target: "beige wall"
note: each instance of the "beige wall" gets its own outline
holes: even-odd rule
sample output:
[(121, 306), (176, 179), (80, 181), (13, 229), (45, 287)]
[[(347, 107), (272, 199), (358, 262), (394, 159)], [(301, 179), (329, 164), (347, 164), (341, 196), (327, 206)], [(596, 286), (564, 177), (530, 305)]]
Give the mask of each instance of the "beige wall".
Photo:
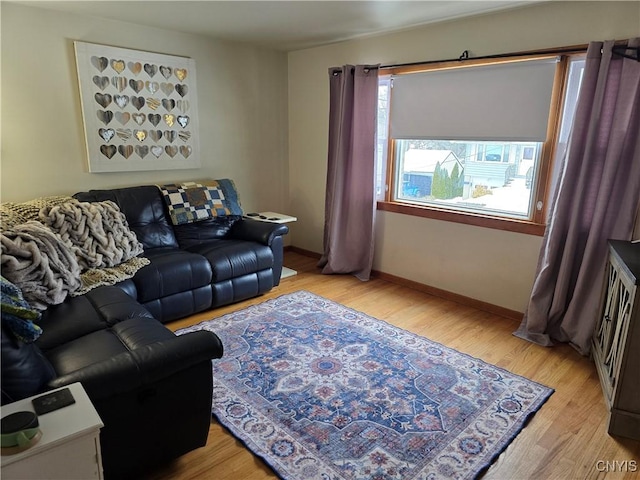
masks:
[[(636, 2), (550, 2), (540, 5), (332, 45), (285, 54), (176, 32), (0, 2), (2, 63), (0, 198), (4, 201), (20, 201), (43, 195), (72, 193), (81, 190), (204, 178), (233, 178), (240, 188), (245, 209), (282, 211), (299, 217), (290, 236), (294, 245), (312, 251), (321, 252), (326, 168), (328, 99), (327, 68), (348, 63), (396, 63), (456, 57), (467, 48), (473, 56), (586, 43), (591, 40), (620, 39), (640, 35), (640, 4)], [(202, 168), (198, 170), (88, 174), (73, 47), (76, 40), (192, 57), (197, 65)], [(522, 312), (528, 300), (541, 238), (378, 211), (374, 268), (385, 272)]]
[[(61, 13), (33, 7), (1, 2), (2, 105), (1, 200), (20, 201), (43, 195), (66, 194), (90, 188), (105, 188), (207, 178), (232, 178), (237, 182), (245, 209), (283, 211), (288, 204), (287, 125), (287, 58), (285, 53), (211, 40), (206, 38), (126, 23)], [(190, 57), (196, 61), (202, 169), (88, 174), (73, 44), (75, 40)]]
[[(397, 63), (456, 58), (466, 49), (474, 56), (583, 44), (593, 40), (622, 39), (640, 35), (640, 2), (549, 2), (543, 4), (389, 34), (289, 53), (289, 173), (291, 204), (290, 213), (300, 219), (292, 228), (292, 243), (301, 248), (317, 252), (322, 252), (322, 242), (327, 146), (328, 91), (327, 68), (344, 64)], [(512, 233), (379, 211), (377, 217), (374, 269), (517, 311), (524, 311), (529, 297), (541, 242), (540, 237)]]

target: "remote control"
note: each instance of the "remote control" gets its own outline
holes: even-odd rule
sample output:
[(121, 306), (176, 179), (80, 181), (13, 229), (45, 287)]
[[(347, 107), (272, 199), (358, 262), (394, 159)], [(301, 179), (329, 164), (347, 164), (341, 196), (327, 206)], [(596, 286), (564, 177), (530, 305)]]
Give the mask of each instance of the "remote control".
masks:
[(36, 414), (42, 415), (75, 403), (75, 401), (68, 387), (63, 389), (34, 398), (32, 401)]

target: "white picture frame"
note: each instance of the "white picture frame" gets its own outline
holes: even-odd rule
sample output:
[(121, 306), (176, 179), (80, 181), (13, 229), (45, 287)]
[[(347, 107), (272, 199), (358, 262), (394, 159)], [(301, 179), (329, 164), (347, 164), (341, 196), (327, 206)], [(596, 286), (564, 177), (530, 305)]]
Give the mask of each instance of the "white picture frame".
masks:
[(95, 173), (199, 168), (201, 164), (198, 131), (198, 110), (195, 61), (190, 58), (75, 41), (74, 46), (75, 50), (89, 171)]

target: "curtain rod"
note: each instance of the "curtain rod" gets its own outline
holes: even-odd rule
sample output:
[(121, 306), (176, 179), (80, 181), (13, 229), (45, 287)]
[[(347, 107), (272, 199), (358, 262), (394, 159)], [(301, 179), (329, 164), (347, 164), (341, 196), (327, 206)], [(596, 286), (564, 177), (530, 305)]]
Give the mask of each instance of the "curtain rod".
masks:
[[(619, 56), (630, 59), (640, 62), (640, 47), (630, 47), (623, 45), (614, 45), (612, 48), (612, 53)], [(630, 50), (636, 53), (631, 56), (625, 52)]]
[(525, 56), (548, 55), (577, 52), (582, 50), (584, 48), (578, 47), (571, 47), (569, 48), (547, 50), (533, 51), (511, 54), (498, 54), (475, 57), (469, 57), (469, 50), (464, 50), (458, 58), (454, 58), (441, 60), (437, 60), (413, 62), (396, 64), (381, 65), (380, 68), (384, 68), (388, 69), (392, 68), (405, 67), (424, 65), (439, 63), (469, 60), (479, 60), (490, 59), (509, 58)]
[[(383, 65), (378, 68), (383, 69), (388, 69), (402, 67), (407, 67), (439, 63), (452, 62), (468, 60), (478, 60), (491, 59), (508, 58), (541, 55), (548, 55), (569, 53), (573, 53), (582, 51), (586, 51), (588, 45), (554, 49), (505, 54), (496, 54), (470, 58), (468, 50), (464, 50), (458, 58), (404, 63)], [(628, 47), (625, 45), (614, 45), (612, 52), (617, 55), (640, 61), (640, 47)], [(631, 50), (635, 51), (635, 56), (629, 55), (624, 52)]]

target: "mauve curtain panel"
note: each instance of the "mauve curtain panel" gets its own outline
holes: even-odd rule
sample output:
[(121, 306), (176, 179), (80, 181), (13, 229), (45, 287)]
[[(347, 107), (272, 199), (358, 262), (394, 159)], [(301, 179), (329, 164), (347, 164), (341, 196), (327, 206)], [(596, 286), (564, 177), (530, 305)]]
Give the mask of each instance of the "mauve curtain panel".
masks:
[[(612, 53), (613, 41), (589, 43), (584, 72), (572, 131), (562, 167), (562, 175), (551, 206), (550, 217), (539, 258), (537, 271), (528, 307), (522, 322), (515, 335), (545, 346), (558, 342), (568, 342), (584, 355), (589, 353), (593, 331), (598, 315), (608, 250), (607, 239), (630, 240), (640, 199), (640, 62)], [(627, 46), (640, 47), (640, 38), (630, 39)]]
[(375, 205), (374, 174), (375, 170), (375, 138), (377, 119), (378, 66), (357, 65), (346, 65), (329, 69), (330, 95), (328, 151), (323, 254), (318, 264), (324, 274), (352, 274), (364, 281), (369, 279), (372, 265)]

